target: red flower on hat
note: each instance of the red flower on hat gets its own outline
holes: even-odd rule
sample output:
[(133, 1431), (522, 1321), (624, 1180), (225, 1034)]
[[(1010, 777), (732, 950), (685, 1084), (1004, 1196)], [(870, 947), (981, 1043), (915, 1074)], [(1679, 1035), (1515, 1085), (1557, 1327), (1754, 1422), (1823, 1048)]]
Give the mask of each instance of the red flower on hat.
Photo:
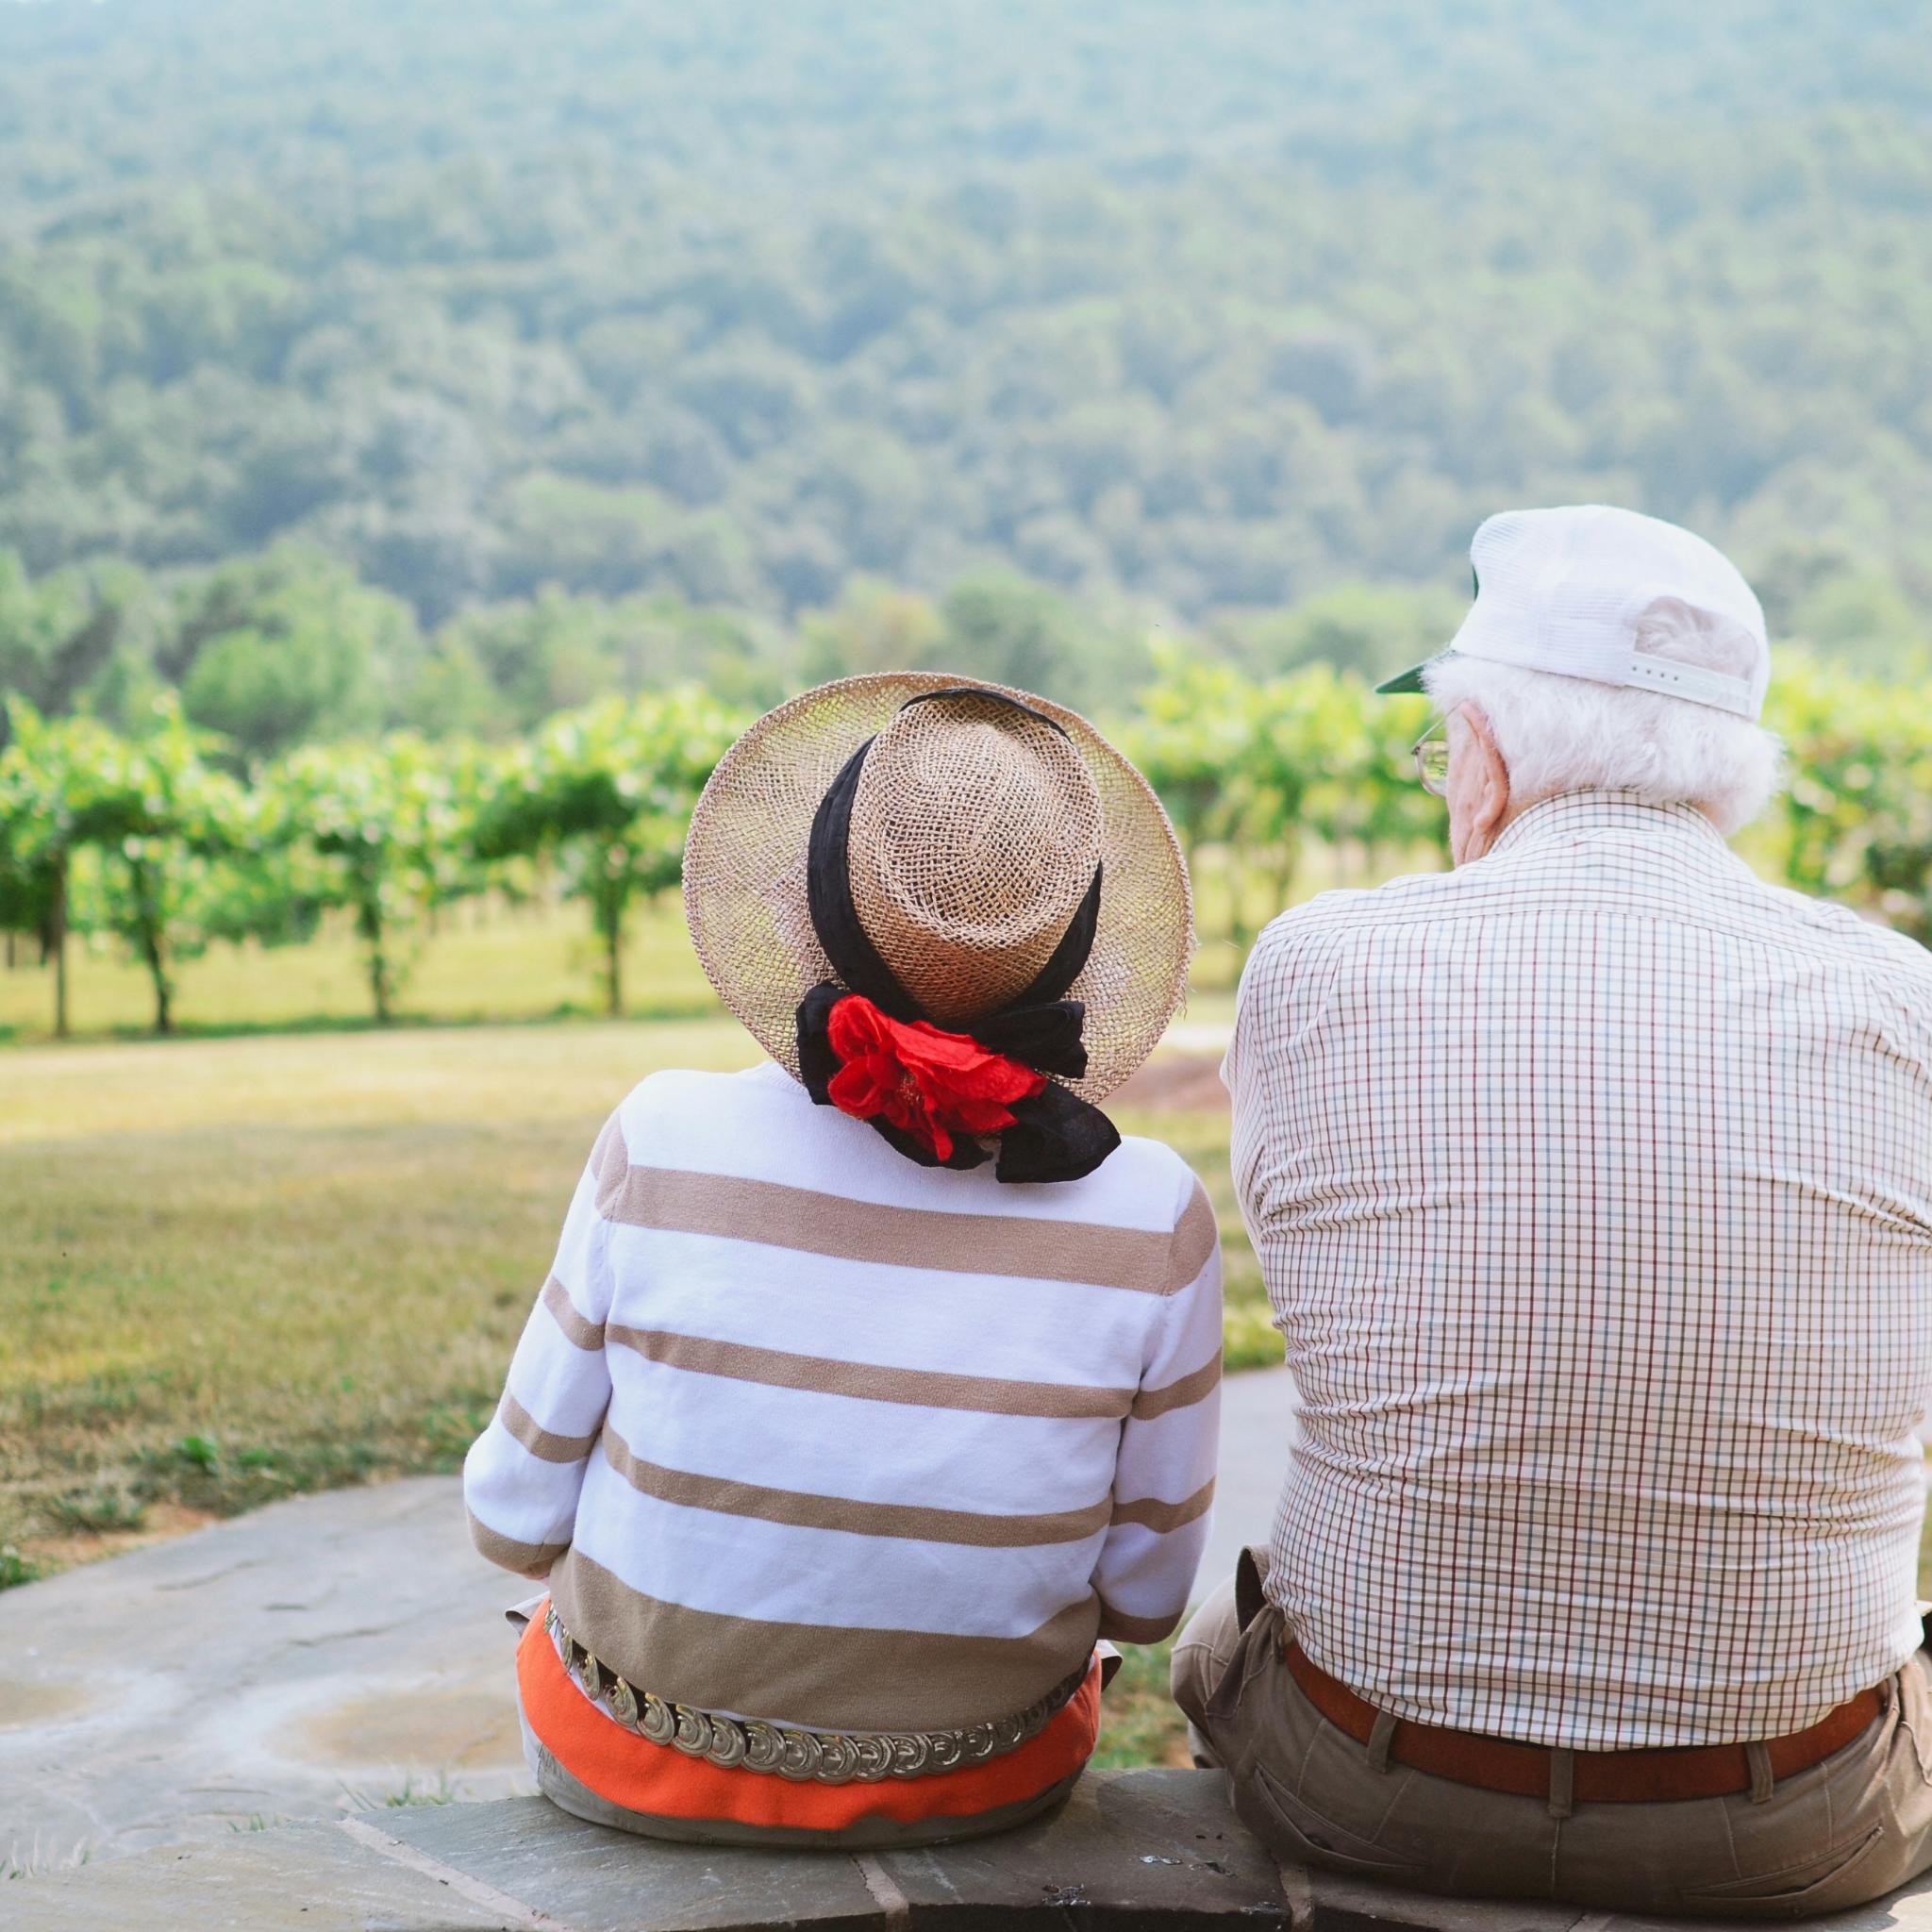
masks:
[(842, 1065), (827, 1085), (827, 1096), (840, 1110), (863, 1121), (882, 1117), (944, 1161), (952, 1156), (957, 1138), (996, 1134), (1016, 1124), (1009, 1104), (1040, 1093), (1047, 1084), (1046, 1076), (1017, 1060), (989, 1051), (968, 1035), (944, 1031), (925, 1022), (898, 1023), (863, 996), (853, 994), (839, 1000), (828, 1016), (826, 1040)]

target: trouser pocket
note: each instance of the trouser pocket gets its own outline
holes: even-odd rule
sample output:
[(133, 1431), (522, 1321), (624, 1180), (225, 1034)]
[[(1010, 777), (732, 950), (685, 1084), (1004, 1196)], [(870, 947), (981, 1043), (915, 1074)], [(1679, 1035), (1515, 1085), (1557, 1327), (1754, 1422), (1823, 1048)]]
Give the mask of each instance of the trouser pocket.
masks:
[(1684, 1888), (1681, 1895), (1685, 1907), (1706, 1915), (1796, 1917), (1862, 1902), (1869, 1894), (1857, 1883), (1858, 1874), (1884, 1836), (1883, 1827), (1874, 1825), (1856, 1840), (1782, 1869), (1710, 1885)]
[(1411, 1882), (1422, 1869), (1418, 1863), (1394, 1856), (1374, 1842), (1315, 1811), (1259, 1763), (1253, 1763), (1238, 1785), (1236, 1809), (1279, 1858), (1399, 1883)]

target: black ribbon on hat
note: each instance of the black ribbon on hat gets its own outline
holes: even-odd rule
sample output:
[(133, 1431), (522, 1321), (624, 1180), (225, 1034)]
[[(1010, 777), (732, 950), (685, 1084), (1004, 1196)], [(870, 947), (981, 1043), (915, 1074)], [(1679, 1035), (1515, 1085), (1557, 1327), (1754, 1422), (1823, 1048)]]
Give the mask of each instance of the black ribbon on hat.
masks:
[[(813, 1102), (830, 1106), (828, 1084), (842, 1065), (827, 1039), (831, 1011), (849, 993), (864, 996), (894, 1021), (938, 1024), (903, 986), (870, 941), (852, 900), (848, 855), (851, 813), (864, 759), (874, 741), (869, 739), (853, 754), (823, 798), (813, 822), (808, 854), (808, 904), (817, 938), (841, 983), (822, 982), (806, 994), (797, 1013), (800, 1073)], [(1066, 932), (1035, 979), (1014, 998), (963, 1028), (955, 1028), (990, 1052), (1012, 1058), (1042, 1074), (1075, 1080), (1086, 1074), (1085, 1005), (1064, 996), (1088, 960), (1095, 938), (1102, 886), (1098, 869)], [(1075, 1180), (1096, 1169), (1120, 1143), (1119, 1132), (1102, 1111), (1051, 1079), (1039, 1094), (1009, 1104), (1015, 1122), (1000, 1135), (995, 1175), (1002, 1183)], [(979, 1166), (990, 1157), (978, 1140), (962, 1134), (945, 1161), (889, 1122), (876, 1116), (867, 1123), (899, 1152), (921, 1164), (965, 1170)], [(1010, 704), (1061, 731), (1058, 722), (1000, 693), (969, 687), (922, 694), (911, 702), (967, 695)]]

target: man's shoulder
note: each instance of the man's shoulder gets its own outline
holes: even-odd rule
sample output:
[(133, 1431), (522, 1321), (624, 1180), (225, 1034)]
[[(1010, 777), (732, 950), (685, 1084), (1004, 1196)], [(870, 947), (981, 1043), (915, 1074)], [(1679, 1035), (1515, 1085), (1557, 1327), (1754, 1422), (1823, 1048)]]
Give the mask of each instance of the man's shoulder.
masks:
[(1258, 1028), (1271, 1038), (1284, 1028), (1296, 1031), (1325, 1008), (1336, 988), (1375, 953), (1381, 935), (1406, 928), (1456, 921), (1467, 905), (1467, 873), (1440, 873), (1400, 876), (1374, 888), (1330, 890), (1277, 916), (1259, 934), (1242, 972), (1237, 1001), (1237, 1039)]
[(1916, 1003), (1932, 998), (1932, 952), (1914, 939), (1848, 906), (1761, 881), (1758, 889), (1784, 933), (1851, 966), (1863, 969), (1878, 985), (1906, 993)]
[(1471, 875), (1466, 870), (1402, 875), (1369, 889), (1331, 889), (1276, 916), (1261, 932), (1252, 952), (1255, 958), (1325, 949), (1373, 926), (1435, 917), (1453, 910), (1465, 895)]
[(1903, 994), (1922, 1012), (1932, 1016), (1932, 951), (1906, 934), (1864, 918), (1845, 908), (1830, 907), (1827, 911), (1837, 916), (1832, 923), (1850, 952), (1865, 964), (1876, 983)]
[[(1244, 984), (1277, 986), (1287, 982), (1331, 984), (1384, 933), (1426, 922), (1446, 936), (1457, 923), (1478, 922), (1485, 929), (1514, 917), (1536, 918), (1549, 911), (1547, 896), (1491, 889), (1513, 881), (1492, 877), (1492, 863), (1486, 861), (1449, 872), (1401, 876), (1371, 889), (1328, 891), (1277, 916), (1259, 935), (1244, 975)], [(1756, 944), (1791, 951), (1862, 978), (1879, 996), (1896, 1001), (1932, 1024), (1932, 950), (1845, 906), (1762, 880), (1741, 864), (1699, 906), (1671, 904), (1659, 916), (1726, 929)], [(1615, 895), (1600, 899), (1602, 909), (1627, 920), (1634, 908), (1627, 898)], [(1579, 893), (1566, 909), (1585, 912), (1592, 902)]]

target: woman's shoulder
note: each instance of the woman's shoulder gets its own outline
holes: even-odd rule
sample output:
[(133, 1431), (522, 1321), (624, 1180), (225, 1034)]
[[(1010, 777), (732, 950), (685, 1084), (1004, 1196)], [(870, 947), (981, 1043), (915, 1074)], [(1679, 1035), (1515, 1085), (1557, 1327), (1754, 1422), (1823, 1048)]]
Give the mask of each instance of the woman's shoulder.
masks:
[(1195, 1191), (1203, 1190), (1201, 1181), (1188, 1161), (1166, 1142), (1143, 1136), (1124, 1135), (1120, 1146), (1099, 1172), (1113, 1170), (1112, 1180), (1173, 1204), (1172, 1221), (1178, 1221)]
[(806, 1097), (797, 1083), (773, 1061), (762, 1061), (749, 1068), (724, 1071), (680, 1068), (658, 1069), (640, 1079), (622, 1102), (620, 1110), (641, 1119), (652, 1115), (671, 1115), (692, 1109), (714, 1111), (722, 1108), (741, 1110), (778, 1108)]
[(617, 1115), (630, 1165), (717, 1172), (874, 1201), (881, 1206), (1103, 1224), (1160, 1234), (1172, 1233), (1205, 1203), (1205, 1192), (1189, 1164), (1162, 1141), (1129, 1134), (1091, 1174), (1071, 1183), (997, 1184), (991, 1164), (966, 1172), (922, 1167), (906, 1159), (864, 1124), (820, 1106), (782, 1068), (769, 1062), (739, 1073), (664, 1069), (642, 1079), (618, 1107)]
[(1205, 1188), (1187, 1161), (1168, 1144), (1151, 1138), (1126, 1135), (1099, 1169), (1077, 1182), (1014, 1191), (1047, 1197), (1065, 1219), (1102, 1223), (1152, 1235), (1171, 1236), (1191, 1221), (1197, 1222), (1208, 1202)]
[(797, 1086), (779, 1067), (766, 1062), (739, 1073), (715, 1073), (691, 1066), (665, 1066), (641, 1079), (617, 1104), (609, 1123), (622, 1133), (633, 1165), (680, 1165), (674, 1156), (699, 1143), (729, 1143), (747, 1133), (769, 1132), (796, 1103)]

